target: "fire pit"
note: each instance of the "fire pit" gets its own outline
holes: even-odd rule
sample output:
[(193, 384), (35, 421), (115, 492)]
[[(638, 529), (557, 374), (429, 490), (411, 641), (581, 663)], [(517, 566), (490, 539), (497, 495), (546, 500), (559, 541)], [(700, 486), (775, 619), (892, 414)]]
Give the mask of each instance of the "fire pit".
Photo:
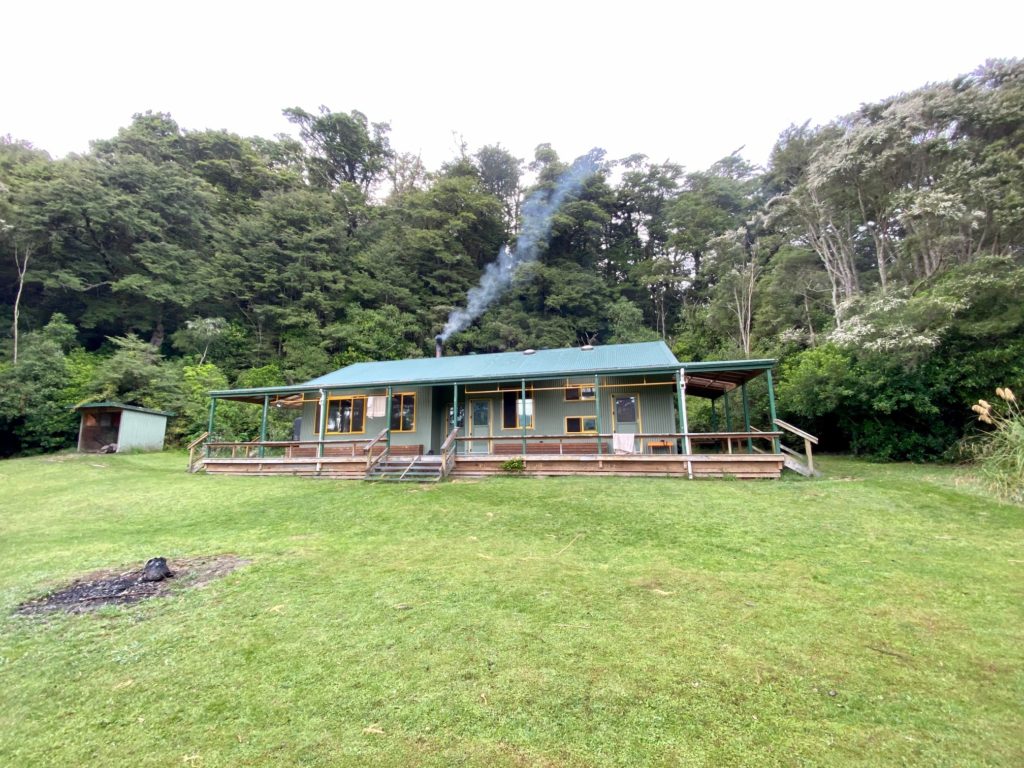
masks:
[(84, 613), (106, 605), (130, 605), (149, 598), (167, 595), (190, 587), (200, 587), (212, 580), (224, 576), (249, 562), (234, 555), (174, 559), (172, 569), (166, 558), (152, 558), (141, 568), (121, 572), (109, 570), (94, 572), (74, 581), (70, 585), (24, 602), (14, 612), (23, 615), (34, 615), (62, 611), (68, 613)]

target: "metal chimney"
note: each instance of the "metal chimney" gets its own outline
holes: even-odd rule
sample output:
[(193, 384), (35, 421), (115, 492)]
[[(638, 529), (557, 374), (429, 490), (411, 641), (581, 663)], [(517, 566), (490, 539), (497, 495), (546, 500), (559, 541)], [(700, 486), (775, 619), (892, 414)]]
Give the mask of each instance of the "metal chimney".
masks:
[(443, 339), (442, 335), (438, 334), (435, 338), (435, 357), (440, 359), (443, 355)]

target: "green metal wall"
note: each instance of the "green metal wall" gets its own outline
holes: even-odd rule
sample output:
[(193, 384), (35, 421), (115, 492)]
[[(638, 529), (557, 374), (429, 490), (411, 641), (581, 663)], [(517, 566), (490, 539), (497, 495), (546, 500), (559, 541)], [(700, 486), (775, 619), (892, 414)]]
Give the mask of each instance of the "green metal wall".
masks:
[[(658, 379), (639, 377), (609, 377), (601, 379), (601, 431), (606, 434), (613, 431), (613, 402), (616, 394), (628, 394), (637, 396), (641, 429), (645, 432), (663, 433), (676, 432), (675, 411), (675, 388), (672, 380), (663, 380), (663, 386), (617, 386), (630, 384), (653, 383)], [(526, 430), (526, 435), (560, 435), (565, 433), (565, 418), (569, 416), (595, 416), (597, 401), (566, 401), (562, 386), (593, 385), (593, 377), (554, 380), (536, 383), (537, 390), (534, 394), (534, 427)], [(497, 436), (519, 436), (522, 432), (521, 428), (503, 429), (502, 394), (472, 394), (473, 390), (494, 390), (494, 385), (469, 387), (459, 398), (467, 401), (481, 399), (491, 402), (491, 434)]]
[[(430, 387), (410, 388), (394, 387), (393, 394), (413, 392), (416, 396), (415, 432), (392, 432), (391, 441), (392, 445), (424, 445), (424, 453), (430, 449), (432, 429), (432, 391)], [(365, 433), (350, 435), (326, 435), (325, 440), (333, 441), (356, 440), (370, 440), (377, 436), (390, 422), (390, 409), (384, 417), (365, 419)], [(302, 411), (302, 419), (300, 440), (317, 440), (319, 425), (316, 421), (317, 402), (305, 402)], [(358, 391), (328, 391), (328, 397), (345, 396), (386, 396), (386, 389), (375, 389)]]
[[(645, 433), (672, 433), (677, 431), (675, 408), (676, 392), (672, 379), (652, 377), (608, 377), (601, 380), (601, 431), (606, 434), (613, 431), (613, 403), (615, 394), (630, 394), (638, 397), (640, 428)], [(592, 416), (596, 414), (596, 401), (565, 401), (563, 386), (593, 385), (593, 377), (536, 382), (534, 428), (526, 430), (527, 437), (535, 435), (561, 435), (565, 433), (565, 417), (570, 416)], [(417, 397), (416, 428), (412, 433), (392, 433), (392, 445), (422, 445), (424, 453), (438, 450), (445, 436), (446, 409), (452, 402), (452, 387), (437, 387), (403, 388), (395, 387), (394, 392), (415, 392)], [(470, 400), (486, 400), (491, 404), (491, 434), (495, 436), (521, 436), (522, 429), (503, 429), (502, 394), (493, 392), (498, 384), (478, 384), (459, 388), (459, 406), (465, 417), (460, 436), (469, 436)], [(357, 435), (327, 435), (326, 440), (372, 440), (391, 420), (387, 417), (366, 420), (366, 433)], [(319, 425), (315, 422), (316, 402), (307, 402), (302, 409), (301, 440), (316, 440)], [(387, 390), (376, 389), (353, 392), (330, 392), (329, 396), (353, 395), (384, 396)], [(616, 386), (610, 389), (608, 385), (650, 384), (660, 382), (660, 386)], [(482, 390), (485, 394), (472, 394)], [(504, 386), (515, 384), (507, 381)]]
[(151, 450), (158, 451), (163, 449), (166, 424), (166, 417), (161, 415), (143, 413), (135, 411), (123, 410), (120, 416), (120, 425), (117, 443), (119, 452), (135, 450)]

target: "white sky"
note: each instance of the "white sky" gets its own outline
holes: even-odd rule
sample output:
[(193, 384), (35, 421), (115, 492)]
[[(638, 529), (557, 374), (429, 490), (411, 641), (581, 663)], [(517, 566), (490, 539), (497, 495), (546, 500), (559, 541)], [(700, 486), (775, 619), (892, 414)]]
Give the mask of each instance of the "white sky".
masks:
[(430, 1), (410, 2), (175, 2), (16, 1), (0, 13), (0, 133), (27, 140), (56, 156), (86, 150), (91, 139), (112, 137), (137, 111), (166, 111), (185, 129), (222, 128), (244, 135), (271, 136), (291, 129), (280, 113), (283, 107), (359, 109), (373, 121), (390, 121), (394, 149), (420, 153), (431, 170), (455, 155), (460, 135), (472, 150), (497, 142), (529, 161), (537, 144), (549, 141), (565, 160), (599, 145), (614, 159), (638, 152), (698, 170), (745, 144), (744, 157), (763, 164), (779, 132), (792, 123), (827, 121), (864, 103), (973, 70), (986, 59), (1023, 55), (1024, 3), (981, 0), (972, 3), (930, 2), (682, 2), (641, 0), (574, 2), (519, 0), (513, 3)]

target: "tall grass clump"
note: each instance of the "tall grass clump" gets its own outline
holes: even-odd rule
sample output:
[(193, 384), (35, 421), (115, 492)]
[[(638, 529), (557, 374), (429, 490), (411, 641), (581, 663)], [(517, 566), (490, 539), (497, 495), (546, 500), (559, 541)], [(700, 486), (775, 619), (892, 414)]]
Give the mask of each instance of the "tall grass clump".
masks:
[(995, 392), (1003, 403), (992, 404), (983, 399), (971, 407), (981, 422), (991, 427), (976, 444), (975, 455), (982, 478), (993, 491), (1002, 498), (1017, 502), (1024, 502), (1024, 413), (1011, 389), (1000, 387)]

